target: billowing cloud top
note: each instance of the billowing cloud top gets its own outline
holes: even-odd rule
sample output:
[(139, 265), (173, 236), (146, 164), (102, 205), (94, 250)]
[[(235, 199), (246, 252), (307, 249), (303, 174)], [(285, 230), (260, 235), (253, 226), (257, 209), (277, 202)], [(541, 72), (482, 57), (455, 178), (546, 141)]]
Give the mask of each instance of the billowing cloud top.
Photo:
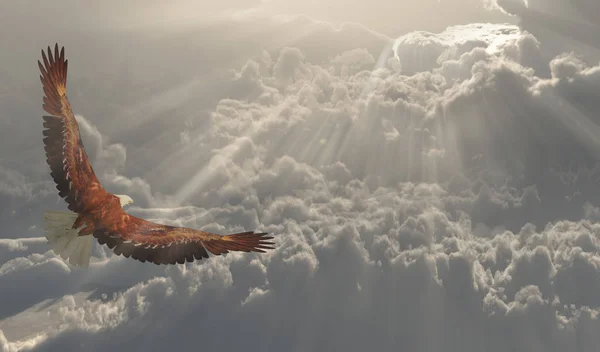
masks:
[[(0, 290), (4, 304), (0, 306), (0, 350), (164, 350), (168, 349), (329, 351), (388, 350), (435, 351), (593, 351), (599, 344), (600, 281), (598, 179), (599, 130), (597, 116), (600, 66), (587, 63), (588, 58), (571, 52), (549, 57), (537, 36), (512, 25), (473, 24), (453, 27), (440, 34), (415, 32), (393, 41), (357, 25), (336, 29), (298, 17), (285, 23), (295, 32), (292, 45), (244, 46), (253, 39), (242, 37), (234, 48), (244, 53), (244, 62), (193, 70), (193, 60), (169, 67), (167, 76), (148, 64), (110, 75), (77, 73), (77, 63), (71, 67), (69, 88), (86, 147), (101, 180), (111, 192), (130, 194), (137, 202), (130, 212), (160, 222), (201, 228), (221, 233), (253, 228), (275, 233), (277, 249), (263, 255), (233, 254), (183, 266), (155, 267), (114, 256), (97, 246), (89, 271), (74, 270), (44, 247), (37, 218), (43, 209), (60, 207), (42, 166), (36, 110), (10, 105), (13, 110), (2, 110), (1, 121), (32, 138), (20, 143), (31, 163), (25, 166), (11, 153), (2, 152), (0, 179), (1, 219), (7, 239), (0, 240)], [(17, 95), (39, 100), (39, 86), (26, 87), (18, 94), (6, 90), (2, 103)], [(171, 50), (152, 59), (166, 62), (186, 52), (172, 42)], [(199, 39), (207, 52), (226, 56), (221, 44)], [(245, 28), (272, 28), (267, 22)], [(131, 87), (145, 78), (147, 85)]]

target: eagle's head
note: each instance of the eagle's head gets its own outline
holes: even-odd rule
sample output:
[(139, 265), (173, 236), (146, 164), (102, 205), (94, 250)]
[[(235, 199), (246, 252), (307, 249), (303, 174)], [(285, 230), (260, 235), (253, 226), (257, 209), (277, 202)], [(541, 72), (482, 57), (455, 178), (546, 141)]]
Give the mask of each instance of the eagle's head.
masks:
[(116, 195), (119, 199), (121, 207), (124, 207), (133, 203), (133, 202), (132, 198), (126, 195)]

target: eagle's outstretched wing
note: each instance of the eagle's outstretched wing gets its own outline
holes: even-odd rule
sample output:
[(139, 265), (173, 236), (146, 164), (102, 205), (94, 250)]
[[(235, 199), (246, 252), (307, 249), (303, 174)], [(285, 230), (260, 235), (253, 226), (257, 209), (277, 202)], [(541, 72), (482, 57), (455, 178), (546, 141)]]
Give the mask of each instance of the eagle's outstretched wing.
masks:
[(70, 210), (80, 214), (81, 222), (75, 221), (75, 228), (84, 223), (101, 245), (105, 244), (117, 254), (143, 261), (148, 261), (157, 264), (169, 264), (182, 263), (196, 259), (208, 258), (208, 252), (218, 255), (231, 251), (262, 252), (266, 249), (272, 249), (273, 242), (268, 241), (273, 237), (265, 237), (266, 233), (245, 232), (223, 236), (193, 229), (156, 224), (133, 216), (124, 212), (117, 197), (104, 190), (97, 178), (89, 161), (80, 137), (78, 125), (66, 95), (67, 61), (64, 57), (64, 47), (59, 52), (57, 43), (53, 53), (48, 46), (48, 56), (42, 51), (43, 64), (38, 61), (44, 93), (44, 110), (54, 116), (44, 116), (44, 141), (47, 159), (60, 196), (66, 200)]
[(43, 99), (43, 109), (52, 116), (43, 116), (45, 129), (43, 133), (47, 162), (51, 170), (51, 175), (55, 182), (60, 196), (66, 200), (69, 209), (74, 212), (81, 213), (95, 206), (107, 193), (100, 184), (89, 161), (81, 139), (77, 122), (66, 94), (66, 87), (68, 60), (64, 58), (64, 47), (59, 51), (56, 43), (53, 56), (52, 50), (48, 46), (48, 57), (42, 49), (43, 65), (38, 59), (38, 65), (41, 72), (40, 77), (45, 95)]
[(97, 217), (94, 226), (95, 230), (93, 234), (101, 244), (105, 244), (117, 254), (144, 262), (148, 261), (157, 264), (170, 264), (190, 262), (204, 258), (208, 258), (207, 250), (214, 255), (224, 254), (230, 251), (259, 252), (263, 253), (267, 249), (273, 249), (273, 242), (267, 241), (274, 237), (268, 237), (266, 233), (243, 232), (224, 236), (194, 229), (157, 224), (125, 213), (120, 207), (110, 206)]

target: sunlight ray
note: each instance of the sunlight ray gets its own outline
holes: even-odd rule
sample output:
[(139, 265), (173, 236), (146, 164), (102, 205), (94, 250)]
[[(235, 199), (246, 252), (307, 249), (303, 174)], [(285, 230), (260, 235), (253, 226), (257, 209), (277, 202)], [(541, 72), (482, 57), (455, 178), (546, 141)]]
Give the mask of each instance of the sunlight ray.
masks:
[[(263, 124), (268, 123), (264, 119), (252, 123), (229, 143), (215, 151), (206, 164), (202, 167), (186, 182), (177, 190), (174, 196), (177, 204), (182, 204), (188, 200), (197, 192), (202, 190), (208, 182), (212, 179), (219, 169), (226, 165), (230, 160), (243, 151), (241, 143), (248, 139), (253, 140), (257, 133), (261, 128)], [(279, 114), (282, 107), (278, 107), (271, 113)], [(188, 147), (187, 151), (192, 153), (193, 149)], [(177, 161), (182, 162), (182, 158)]]

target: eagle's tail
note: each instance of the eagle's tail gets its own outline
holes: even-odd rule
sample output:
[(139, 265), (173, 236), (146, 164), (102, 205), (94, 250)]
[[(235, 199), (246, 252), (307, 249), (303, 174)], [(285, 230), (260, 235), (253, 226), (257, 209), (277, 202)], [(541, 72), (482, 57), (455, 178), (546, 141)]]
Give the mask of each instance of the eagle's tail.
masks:
[(63, 212), (45, 211), (44, 217), (45, 236), (56, 254), (61, 256), (63, 259), (68, 260), (71, 265), (78, 266), (87, 267), (90, 261), (93, 236), (89, 235), (79, 236), (78, 229), (72, 229), (73, 225), (78, 215), (71, 212)]

